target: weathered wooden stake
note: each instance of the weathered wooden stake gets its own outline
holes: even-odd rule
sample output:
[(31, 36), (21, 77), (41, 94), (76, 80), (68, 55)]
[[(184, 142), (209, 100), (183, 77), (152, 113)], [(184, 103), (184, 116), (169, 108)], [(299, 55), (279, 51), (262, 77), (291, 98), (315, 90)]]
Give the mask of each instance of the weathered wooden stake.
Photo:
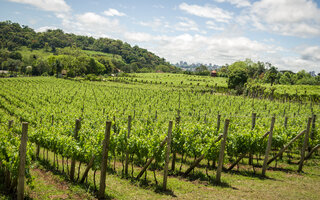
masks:
[(251, 129), (254, 129), (256, 124), (256, 113), (252, 113), (252, 125)]
[[(255, 127), (256, 123), (256, 113), (252, 113), (252, 122), (251, 126), (252, 125), (251, 127), (252, 131)], [(252, 165), (253, 165), (253, 156), (251, 152), (249, 154), (249, 164)]]
[(223, 140), (221, 142), (221, 146), (219, 154), (218, 166), (216, 174), (216, 182), (219, 183), (221, 182), (221, 175), (223, 164), (225, 148), (227, 137), (229, 123), (229, 119), (227, 119), (226, 118), (224, 127)]
[(128, 140), (130, 136), (131, 128), (131, 116), (128, 116), (128, 132), (126, 142), (126, 152), (125, 167), (125, 175), (128, 175), (128, 171), (129, 159), (129, 153), (128, 144)]
[(267, 165), (269, 154), (271, 148), (272, 140), (273, 130), (275, 121), (275, 117), (272, 117), (271, 124), (270, 128), (268, 141), (266, 149), (264, 161), (262, 171), (262, 175), (265, 176), (266, 170), (267, 169)]
[(39, 159), (40, 147), (37, 143), (36, 148), (36, 158)]
[(171, 142), (172, 130), (172, 126), (173, 122), (171, 121), (169, 121), (168, 135), (167, 144), (166, 152), (165, 163), (164, 171), (163, 184), (163, 190), (166, 190), (167, 188), (167, 181), (168, 171), (169, 159), (171, 147), (170, 148)]
[[(176, 153), (174, 149), (173, 153), (171, 167), (171, 171), (175, 172), (173, 171), (175, 171), (176, 157), (177, 151)], [(180, 120), (181, 120), (180, 115), (179, 109), (178, 111), (178, 117), (176, 117), (176, 124), (175, 125), (176, 127), (179, 126)]]
[(220, 127), (221, 116), (222, 115), (218, 114), (217, 123), (217, 131), (219, 131)]
[(85, 180), (88, 174), (90, 169), (93, 165), (95, 157), (94, 154), (89, 162), (90, 163), (86, 166), (88, 167), (86, 168), (84, 173), (80, 181), (80, 183), (84, 183)]
[(105, 183), (107, 166), (108, 155), (110, 136), (111, 124), (111, 121), (106, 121), (105, 137), (103, 141), (102, 154), (101, 170), (100, 179), (100, 186), (98, 195), (98, 199), (104, 199), (105, 195), (105, 187), (106, 187)]
[[(74, 136), (75, 140), (78, 140), (78, 133), (80, 129), (81, 123), (80, 119), (76, 119), (75, 129), (74, 132)], [(70, 176), (70, 178), (73, 182), (74, 180), (75, 167), (76, 161), (73, 157), (71, 163)]]
[[(139, 179), (144, 173), (148, 167), (154, 159), (155, 156), (152, 156), (147, 162), (143, 168), (137, 176), (136, 179)], [(167, 136), (162, 142), (159, 147), (159, 149), (161, 149), (167, 141), (167, 137), (168, 138)]]
[(287, 128), (288, 118), (286, 115), (284, 123), (284, 127)]
[(52, 118), (51, 125), (55, 124), (54, 123), (54, 115), (52, 115)]
[(13, 126), (13, 120), (9, 120), (8, 123), (8, 130), (10, 130)]
[(19, 170), (18, 175), (17, 194), (17, 199), (19, 200), (23, 200), (24, 198), (24, 185), (25, 179), (24, 181), (25, 176), (25, 172), (26, 156), (27, 138), (28, 127), (28, 123), (27, 122), (23, 122), (22, 125), (22, 131), (20, 149), (19, 148), (20, 155)]
[(318, 144), (313, 148), (311, 150), (307, 155), (304, 160), (306, 160), (310, 158), (313, 152), (315, 152), (319, 147), (320, 149), (320, 144)]
[(302, 172), (303, 164), (305, 157), (305, 151), (308, 147), (308, 143), (309, 137), (310, 127), (312, 119), (313, 118), (309, 117), (307, 125), (307, 127), (305, 135), (304, 142), (301, 152), (301, 157), (299, 165), (298, 172)]
[[(227, 169), (229, 171), (233, 169), (246, 155), (246, 154), (247, 153), (243, 154)], [(269, 136), (267, 135), (271, 132), (267, 131), (263, 136), (262, 138), (265, 138), (267, 136)]]
[[(184, 174), (184, 176), (187, 176), (200, 162), (204, 159), (205, 155), (206, 154), (202, 154), (198, 159), (197, 157), (197, 160), (188, 168)], [(219, 135), (218, 138), (213, 142), (215, 143), (219, 141), (220, 141), (223, 136), (224, 135)]]
[(304, 130), (295, 137), (285, 146), (277, 153), (279, 154), (277, 154), (272, 158), (269, 160), (267, 164), (270, 164), (272, 162), (278, 157), (283, 154), (284, 151), (296, 140), (306, 132), (306, 130)]
[(315, 130), (316, 119), (316, 115), (313, 115), (312, 118), (312, 127), (310, 137), (312, 139), (314, 139), (315, 135), (315, 132), (316, 128)]

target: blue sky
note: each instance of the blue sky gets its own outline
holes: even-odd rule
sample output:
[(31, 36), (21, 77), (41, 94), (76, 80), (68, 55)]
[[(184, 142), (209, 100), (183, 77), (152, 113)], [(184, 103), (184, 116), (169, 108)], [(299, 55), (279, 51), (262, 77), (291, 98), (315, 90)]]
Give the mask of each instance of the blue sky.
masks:
[(195, 1), (187, 0), (126, 0), (94, 0), (90, 1), (78, 0), (0, 0), (0, 21), (10, 20), (30, 27), (38, 31), (44, 31), (49, 28), (54, 29), (58, 28), (71, 33), (96, 37), (107, 37), (122, 40), (149, 50), (164, 58), (171, 63), (175, 63), (181, 60), (191, 63), (209, 63), (221, 65), (249, 58), (255, 61), (262, 61), (271, 63), (280, 69), (287, 69), (295, 71), (303, 70), (320, 72), (320, 2), (313, 0), (202, 0)]

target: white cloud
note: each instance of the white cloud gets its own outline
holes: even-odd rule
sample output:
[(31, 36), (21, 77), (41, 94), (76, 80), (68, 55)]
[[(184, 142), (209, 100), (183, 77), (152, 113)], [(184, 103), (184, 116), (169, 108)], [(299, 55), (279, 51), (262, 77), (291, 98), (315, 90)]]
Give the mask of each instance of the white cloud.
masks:
[(85, 25), (93, 27), (98, 26), (104, 25), (111, 26), (117, 26), (118, 24), (118, 20), (111, 20), (108, 18), (102, 16), (95, 13), (89, 12), (77, 16), (78, 21)]
[(264, 31), (268, 31), (277, 33), (283, 35), (297, 36), (301, 37), (305, 37), (320, 36), (320, 10), (315, 2), (308, 0), (261, 0), (253, 4), (251, 10), (251, 16), (253, 24), (256, 28)]
[(101, 37), (107, 34), (113, 33), (117, 33), (121, 32), (121, 27), (120, 29), (119, 21), (115, 19), (110, 19), (97, 14), (90, 12), (88, 12), (81, 15), (77, 15), (76, 18), (76, 22), (74, 22), (74, 25), (78, 27), (77, 28), (78, 30), (87, 34), (88, 33), (93, 36), (99, 36)]
[(110, 8), (109, 9), (109, 10), (104, 11), (104, 14), (107, 16), (126, 16), (126, 14), (118, 11), (118, 10)]
[(250, 7), (251, 5), (251, 3), (247, 0), (213, 0), (220, 3), (227, 2), (233, 5), (236, 5), (236, 7)]
[(154, 8), (162, 9), (165, 8), (164, 6), (160, 4), (157, 4), (152, 6)]
[(199, 31), (199, 30), (198, 26), (196, 22), (188, 18), (182, 17), (179, 18), (181, 21), (176, 24), (175, 29), (179, 31)]
[(154, 37), (151, 35), (147, 33), (139, 32), (125, 32), (124, 34), (124, 38), (127, 40), (131, 41), (135, 43), (136, 42), (147, 42), (151, 41)]
[(273, 46), (269, 46), (245, 37), (213, 36), (206, 36), (195, 34), (196, 35), (186, 34), (183, 34), (175, 36), (159, 36), (153, 37), (149, 36), (148, 44), (151, 45), (150, 50), (174, 63), (183, 60), (189, 62), (197, 62), (223, 64), (230, 63), (247, 58), (262, 60), (265, 58), (266, 51), (274, 48)]
[(220, 31), (226, 30), (225, 29), (225, 28), (221, 26), (219, 26), (213, 21), (206, 21), (206, 27), (209, 29)]
[(150, 21), (140, 21), (138, 24), (142, 26), (151, 27), (153, 31), (168, 32), (168, 29), (172, 29), (171, 28), (168, 22), (166, 21), (165, 21), (164, 17), (158, 17), (154, 18)]
[[(308, 46), (304, 48), (303, 47), (299, 47), (295, 49), (301, 54), (301, 59), (308, 61), (312, 61), (315, 62), (320, 63), (320, 51), (320, 46)], [(319, 63), (319, 68), (320, 66), (320, 64)]]
[(39, 28), (38, 28), (34, 31), (39, 32), (46, 32), (48, 30), (55, 30), (59, 28), (52, 26), (44, 26)]
[(118, 20), (116, 19), (111, 19), (107, 17), (91, 12), (87, 12), (82, 14), (77, 15), (65, 14), (59, 13), (61, 14), (56, 14), (56, 17), (61, 19), (62, 21), (62, 27), (63, 25), (65, 31), (80, 35), (84, 35), (96, 37), (107, 37), (117, 39), (119, 38), (119, 33), (123, 32), (123, 28), (120, 25)]
[(201, 17), (208, 18), (212, 19), (219, 22), (225, 22), (225, 23), (229, 22), (232, 18), (233, 13), (229, 12), (217, 7), (213, 6), (206, 5), (204, 6), (194, 5), (190, 5), (186, 3), (183, 3), (179, 5), (179, 9), (185, 11), (190, 14)]
[(71, 10), (70, 6), (63, 0), (10, 0), (8, 1), (19, 3), (28, 4), (36, 7), (41, 9), (41, 10), (57, 12), (67, 12)]
[(301, 57), (297, 56), (288, 56), (286, 57), (275, 57), (271, 59), (271, 63), (275, 66), (282, 70), (290, 70), (296, 72), (301, 71), (299, 70), (313, 71), (320, 72), (319, 66), (318, 62), (314, 62), (309, 60), (302, 59)]

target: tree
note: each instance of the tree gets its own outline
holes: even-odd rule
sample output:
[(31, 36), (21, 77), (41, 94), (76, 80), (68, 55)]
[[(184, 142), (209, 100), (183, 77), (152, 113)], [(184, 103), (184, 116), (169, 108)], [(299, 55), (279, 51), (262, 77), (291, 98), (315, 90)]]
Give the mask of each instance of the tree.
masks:
[[(273, 85), (277, 78), (278, 72), (277, 68), (273, 66), (271, 66), (267, 72), (266, 72), (264, 77), (266, 82), (269, 83), (271, 83), (271, 87)], [(270, 63), (269, 65), (271, 65)]]
[(240, 62), (236, 62), (229, 66), (228, 83), (228, 88), (234, 89), (239, 88), (243, 88), (244, 84), (246, 83), (248, 79), (248, 75), (246, 69), (247, 66), (245, 62), (239, 61)]
[(210, 73), (208, 69), (205, 65), (201, 65), (197, 67), (196, 66), (195, 73), (198, 75), (209, 75)]
[(156, 71), (165, 72), (170, 72), (170, 70), (171, 70), (169, 66), (165, 65), (159, 65), (156, 67)]
[(285, 72), (281, 77), (279, 81), (281, 83), (279, 84), (289, 85), (293, 85), (294, 83), (294, 79), (293, 74), (289, 72)]
[(13, 71), (17, 72), (19, 70), (20, 66), (23, 63), (19, 60), (16, 60), (9, 58), (7, 60), (2, 63), (2, 68), (5, 69), (10, 70), (8, 71)]
[(26, 69), (26, 73), (27, 75), (31, 75), (32, 73), (32, 66), (27, 66)]

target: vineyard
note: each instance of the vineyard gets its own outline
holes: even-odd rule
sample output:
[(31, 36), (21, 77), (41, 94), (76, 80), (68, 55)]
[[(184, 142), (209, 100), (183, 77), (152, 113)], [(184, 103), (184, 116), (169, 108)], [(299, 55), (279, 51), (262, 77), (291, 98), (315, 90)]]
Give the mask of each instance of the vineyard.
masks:
[[(273, 182), (272, 178), (268, 179), (270, 171), (285, 174), (289, 172), (301, 176), (319, 175), (320, 122), (317, 118), (320, 114), (320, 104), (315, 99), (306, 97), (307, 101), (292, 101), (288, 98), (271, 100), (257, 95), (241, 96), (233, 96), (222, 93), (227, 82), (223, 79), (212, 79), (184, 75), (150, 74), (143, 77), (136, 76), (119, 78), (110, 78), (100, 82), (66, 80), (48, 77), (0, 79), (0, 181), (7, 190), (13, 193), (19, 188), (20, 172), (19, 168), (21, 151), (20, 142), (21, 135), (27, 134), (28, 140), (25, 150), (26, 158), (24, 174), (27, 184), (24, 188), (31, 188), (35, 181), (30, 172), (34, 161), (39, 160), (50, 165), (52, 170), (65, 174), (67, 179), (84, 185), (100, 199), (107, 198), (124, 199), (120, 192), (113, 188), (107, 177), (116, 176), (127, 187), (138, 187), (137, 191), (158, 194), (147, 199), (180, 197), (187, 198), (188, 191), (181, 192), (180, 188), (183, 181), (201, 180), (211, 188), (231, 188), (235, 185), (229, 180), (235, 173), (238, 179), (248, 176), (256, 177), (258, 181)], [(307, 199), (316, 199), (320, 193), (309, 188)], [(268, 195), (253, 198), (282, 198)], [(214, 198), (206, 193), (206, 198)], [(312, 177), (315, 182), (320, 180)], [(246, 195), (241, 198), (251, 198)]]

